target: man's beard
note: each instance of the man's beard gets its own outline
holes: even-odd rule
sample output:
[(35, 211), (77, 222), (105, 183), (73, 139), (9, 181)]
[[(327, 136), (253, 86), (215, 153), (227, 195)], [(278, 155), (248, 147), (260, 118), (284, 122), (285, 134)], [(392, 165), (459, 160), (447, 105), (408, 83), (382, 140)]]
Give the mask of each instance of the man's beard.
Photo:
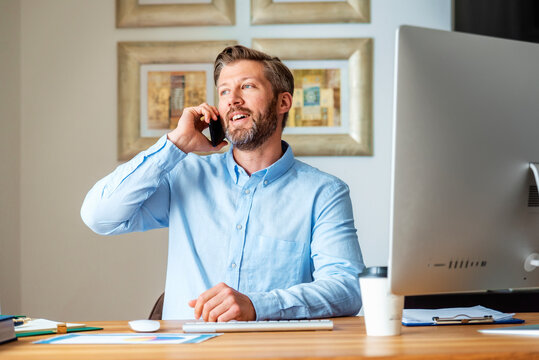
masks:
[(260, 146), (274, 134), (277, 128), (278, 119), (276, 109), (277, 99), (274, 97), (264, 113), (256, 117), (251, 112), (241, 108), (229, 111), (244, 111), (249, 112), (252, 122), (250, 129), (245, 129), (241, 128), (233, 130), (230, 126), (230, 120), (228, 120), (226, 131), (226, 138), (238, 149), (244, 151), (254, 150)]

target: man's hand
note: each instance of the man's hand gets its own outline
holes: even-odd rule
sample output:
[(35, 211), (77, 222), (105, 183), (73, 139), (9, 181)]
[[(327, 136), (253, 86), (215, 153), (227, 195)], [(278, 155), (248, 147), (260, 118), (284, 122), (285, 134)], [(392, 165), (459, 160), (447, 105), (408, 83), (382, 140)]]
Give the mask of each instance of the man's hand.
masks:
[(219, 115), (217, 108), (204, 103), (199, 106), (184, 108), (182, 115), (179, 120), (176, 129), (167, 134), (167, 138), (171, 141), (181, 150), (186, 153), (195, 152), (211, 152), (218, 151), (228, 144), (224, 141), (214, 148), (206, 137), (201, 132), (209, 126), (209, 121), (216, 120)]
[(189, 301), (188, 305), (194, 309), (195, 319), (199, 319), (202, 315), (203, 320), (209, 322), (226, 322), (232, 320), (247, 321), (256, 320), (256, 313), (253, 305), (249, 297), (235, 290), (223, 283), (220, 283), (200, 295), (198, 299)]

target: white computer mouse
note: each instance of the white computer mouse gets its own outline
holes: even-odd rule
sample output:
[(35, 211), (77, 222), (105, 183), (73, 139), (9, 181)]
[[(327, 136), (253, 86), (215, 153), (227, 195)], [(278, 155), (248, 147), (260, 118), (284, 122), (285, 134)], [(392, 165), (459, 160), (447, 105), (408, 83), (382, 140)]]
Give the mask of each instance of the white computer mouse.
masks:
[(138, 332), (154, 332), (160, 329), (160, 325), (159, 321), (151, 320), (134, 320), (128, 322), (129, 326), (133, 331)]

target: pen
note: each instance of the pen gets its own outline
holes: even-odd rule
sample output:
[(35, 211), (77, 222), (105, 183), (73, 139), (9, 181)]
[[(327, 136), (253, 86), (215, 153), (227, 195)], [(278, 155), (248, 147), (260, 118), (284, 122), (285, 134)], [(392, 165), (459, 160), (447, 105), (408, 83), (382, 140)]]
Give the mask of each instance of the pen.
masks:
[(31, 318), (23, 317), (25, 318), (14, 318), (13, 320), (14, 326), (19, 326), (24, 324), (31, 320)]

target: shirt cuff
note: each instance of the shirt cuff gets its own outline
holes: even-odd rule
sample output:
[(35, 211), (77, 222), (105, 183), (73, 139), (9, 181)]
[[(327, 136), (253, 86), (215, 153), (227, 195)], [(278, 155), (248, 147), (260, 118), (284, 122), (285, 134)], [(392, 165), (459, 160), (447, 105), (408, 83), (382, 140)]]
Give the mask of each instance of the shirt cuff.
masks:
[(168, 172), (176, 166), (178, 162), (188, 155), (182, 151), (167, 138), (167, 135), (163, 135), (154, 145), (136, 155), (133, 159), (122, 165), (123, 171), (122, 170), (121, 180), (123, 181), (125, 174), (130, 174), (140, 166), (148, 161), (157, 166), (160, 171)]
[(278, 299), (276, 294), (269, 292), (258, 292), (256, 293), (248, 293), (246, 294), (250, 299), (255, 309), (257, 321), (264, 320), (277, 320), (281, 318), (281, 307)]
[(188, 155), (181, 150), (173, 143), (168, 139), (166, 133), (152, 146), (142, 153), (143, 154), (142, 158), (143, 158), (142, 162), (150, 158), (157, 162), (158, 166), (167, 172), (171, 170), (176, 166), (178, 162)]
[(111, 175), (109, 183), (103, 188), (103, 196), (108, 196), (129, 176), (137, 169), (145, 163), (152, 164), (153, 168), (156, 173), (168, 173), (183, 159), (188, 155), (182, 151), (167, 139), (167, 135), (164, 135), (153, 145), (147, 149), (139, 153), (132, 159), (118, 167)]

